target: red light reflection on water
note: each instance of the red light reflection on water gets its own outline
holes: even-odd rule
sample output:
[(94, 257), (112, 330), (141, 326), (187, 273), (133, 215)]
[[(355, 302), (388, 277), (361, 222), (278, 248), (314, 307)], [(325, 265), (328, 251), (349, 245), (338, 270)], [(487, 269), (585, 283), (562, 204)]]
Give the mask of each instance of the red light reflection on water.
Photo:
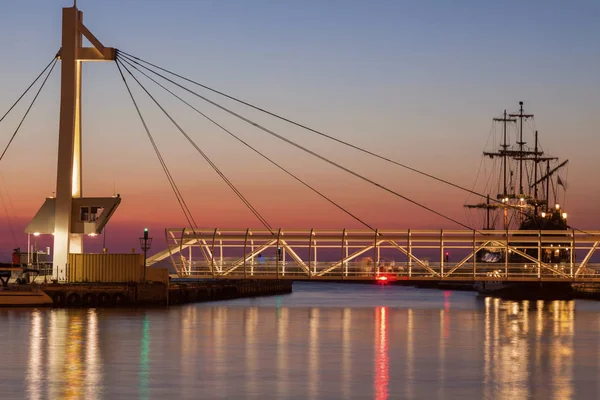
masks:
[(377, 307), (376, 312), (375, 339), (375, 380), (374, 384), (375, 388), (375, 398), (378, 400), (382, 400), (387, 399), (388, 395), (389, 369), (388, 343), (387, 320), (387, 307)]

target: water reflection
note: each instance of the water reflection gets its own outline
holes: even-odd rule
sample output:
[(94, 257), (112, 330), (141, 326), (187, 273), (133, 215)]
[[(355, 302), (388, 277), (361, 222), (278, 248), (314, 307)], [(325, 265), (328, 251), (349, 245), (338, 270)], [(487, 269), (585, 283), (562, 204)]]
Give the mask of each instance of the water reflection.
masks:
[(100, 393), (98, 389), (102, 379), (99, 351), (97, 317), (95, 310), (91, 310), (86, 316), (80, 312), (72, 313), (66, 310), (33, 310), (31, 315), (29, 336), (22, 345), (28, 348), (28, 356), (27, 369), (25, 376), (26, 390), (29, 399), (34, 400), (45, 398), (80, 399), (78, 398), (94, 399), (99, 397)]
[(375, 348), (376, 352), (375, 361), (375, 398), (378, 400), (383, 400), (387, 399), (388, 393), (389, 371), (388, 338), (388, 322), (387, 307), (380, 307), (375, 310), (376, 314), (375, 333)]
[(471, 398), (494, 399), (539, 398), (549, 399), (598, 398), (595, 380), (600, 374), (600, 326), (597, 312), (575, 311), (575, 302), (512, 302), (493, 298), (461, 300), (460, 295), (440, 293), (438, 306), (427, 308), (385, 306), (301, 307), (248, 305), (232, 307), (226, 303), (188, 306), (157, 310), (41, 310), (0, 313), (0, 337), (15, 339), (9, 347), (27, 350), (10, 353), (12, 374), (6, 365), (0, 369), (9, 390), (2, 397), (16, 398), (25, 393), (29, 399), (62, 398), (289, 398)]
[(277, 363), (278, 377), (277, 392), (280, 398), (288, 393), (289, 366), (288, 363), (288, 353), (287, 349), (288, 345), (288, 322), (289, 324), (288, 315), (288, 308), (283, 308), (278, 311), (277, 322)]
[(256, 335), (258, 323), (258, 309), (254, 307), (250, 307), (245, 310), (244, 315), (245, 353), (245, 367), (247, 378), (245, 383), (246, 393), (255, 395), (258, 391), (257, 384), (258, 379), (257, 375), (258, 363), (258, 340)]
[[(574, 301), (556, 301), (550, 302), (538, 301), (534, 304), (528, 301), (516, 302), (485, 298), (484, 371), (485, 398), (496, 398), (505, 399), (529, 397), (534, 394), (546, 398), (564, 399), (573, 397), (572, 381), (574, 318)], [(535, 310), (535, 332), (529, 332), (530, 310)]]
[(313, 399), (317, 397), (318, 389), (319, 365), (319, 309), (313, 307), (309, 312), (309, 319), (308, 323), (309, 329), (309, 347), (308, 351), (309, 359), (307, 363), (309, 379), (308, 383), (309, 387), (309, 397)]
[(87, 381), (86, 385), (85, 398), (91, 400), (99, 398), (99, 394), (98, 387), (101, 382), (101, 364), (99, 356), (100, 351), (99, 346), (99, 341), (98, 316), (96, 310), (89, 310), (87, 316), (88, 320), (87, 329), (86, 360), (86, 375)]
[(142, 323), (142, 334), (140, 344), (139, 378), (139, 388), (140, 398), (145, 399), (150, 398), (148, 385), (149, 383), (150, 357), (149, 358), (150, 350), (150, 323), (147, 315), (144, 315)]
[(342, 397), (349, 398), (351, 391), (351, 376), (352, 372), (351, 365), (351, 358), (352, 350), (351, 339), (352, 341), (351, 332), (351, 323), (352, 325), (351, 314), (352, 310), (349, 308), (344, 308), (342, 311), (342, 367), (341, 373)]
[(37, 400), (42, 398), (40, 387), (42, 383), (42, 376), (43, 354), (42, 352), (44, 339), (42, 331), (43, 319), (41, 312), (36, 310), (31, 314), (31, 329), (29, 337), (29, 348), (28, 365), (26, 377), (27, 385), (27, 391), (31, 400)]

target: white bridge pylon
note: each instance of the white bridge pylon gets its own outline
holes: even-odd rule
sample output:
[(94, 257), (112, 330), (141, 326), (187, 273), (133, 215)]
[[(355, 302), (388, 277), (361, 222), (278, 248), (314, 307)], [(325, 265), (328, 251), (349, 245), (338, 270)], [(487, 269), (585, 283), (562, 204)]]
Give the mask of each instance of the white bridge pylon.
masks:
[(181, 278), (274, 279), (369, 280), (385, 276), (390, 279), (417, 280), (478, 280), (523, 281), (539, 280), (554, 281), (600, 281), (600, 265), (590, 263), (600, 244), (600, 231), (579, 232), (573, 231), (482, 231), (460, 230), (381, 230), (375, 231), (352, 229), (332, 230), (320, 229), (300, 230), (296, 229), (271, 231), (260, 229), (233, 230), (176, 228), (165, 230), (168, 248), (148, 259), (148, 266), (170, 258), (174, 272)]

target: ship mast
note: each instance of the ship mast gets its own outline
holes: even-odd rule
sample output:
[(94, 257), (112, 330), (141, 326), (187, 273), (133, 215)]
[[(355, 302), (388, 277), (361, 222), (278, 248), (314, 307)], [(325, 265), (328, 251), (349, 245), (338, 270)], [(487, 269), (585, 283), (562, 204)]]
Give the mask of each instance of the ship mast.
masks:
[(507, 151), (509, 146), (507, 142), (507, 122), (514, 122), (517, 120), (513, 118), (507, 118), (507, 113), (504, 109), (503, 118), (494, 118), (493, 120), (497, 122), (503, 122), (503, 144), (501, 145), (502, 149), (500, 153), (502, 157), (503, 167), (503, 198), (507, 198), (506, 197), (508, 193), (507, 188)]
[(523, 188), (523, 157), (524, 153), (523, 152), (523, 147), (527, 143), (523, 141), (523, 120), (533, 117), (533, 114), (524, 114), (523, 101), (519, 101), (520, 109), (518, 114), (510, 114), (511, 117), (518, 117), (520, 121), (520, 129), (519, 140), (517, 143), (519, 146), (520, 159), (519, 162), (519, 193), (521, 196), (525, 194)]
[(538, 188), (537, 184), (538, 160), (538, 132), (536, 129), (535, 133), (535, 137), (534, 160), (534, 211), (534, 215), (537, 215), (538, 211)]
[[(545, 155), (540, 146), (538, 131), (535, 131), (534, 142), (534, 148), (528, 148), (523, 136), (524, 122), (534, 115), (524, 113), (524, 103), (520, 100), (518, 112), (509, 114), (504, 110), (502, 116), (492, 120), (502, 123), (502, 141), (496, 151), (484, 151), (483, 155), (492, 158), (502, 158), (501, 173), (496, 201), (490, 204), (490, 196), (484, 201), (474, 204), (464, 204), (466, 208), (486, 210), (483, 223), (488, 230), (495, 220), (491, 215), (493, 210), (502, 209), (504, 220), (504, 229), (508, 229), (514, 219), (508, 217), (509, 211), (519, 215), (513, 221), (518, 221), (519, 229), (537, 229), (541, 226), (549, 226), (544, 216), (551, 211), (550, 202), (550, 187), (552, 183), (552, 176), (568, 163), (568, 159), (552, 168), (551, 162), (559, 161), (557, 157)], [(518, 124), (516, 146), (509, 143), (507, 132), (509, 123)], [(517, 193), (516, 183), (512, 183), (513, 170), (508, 164), (513, 161), (518, 163), (519, 185)], [(554, 219), (550, 223), (554, 226), (563, 227), (566, 213), (559, 214), (560, 221)], [(528, 175), (529, 163), (533, 163), (533, 169), (532, 176)], [(552, 219), (560, 210), (557, 205), (556, 211), (552, 211)], [(557, 177), (557, 191), (558, 185), (565, 186)], [(541, 212), (541, 219), (537, 213), (541, 210), (547, 213)], [(545, 173), (543, 168), (545, 162)]]

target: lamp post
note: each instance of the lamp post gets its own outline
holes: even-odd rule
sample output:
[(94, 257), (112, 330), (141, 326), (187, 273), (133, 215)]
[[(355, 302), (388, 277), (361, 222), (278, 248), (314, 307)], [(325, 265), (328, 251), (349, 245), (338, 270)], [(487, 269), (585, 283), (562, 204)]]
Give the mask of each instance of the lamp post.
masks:
[(38, 253), (37, 244), (37, 239), (40, 234), (39, 232), (36, 232), (32, 235), (34, 235), (34, 249), (35, 259), (33, 260), (37, 269), (39, 270)]
[(143, 278), (144, 283), (146, 280), (147, 256), (147, 252), (151, 247), (152, 242), (152, 238), (148, 238), (148, 228), (144, 228), (144, 236), (139, 238), (141, 248), (144, 252), (144, 259)]

